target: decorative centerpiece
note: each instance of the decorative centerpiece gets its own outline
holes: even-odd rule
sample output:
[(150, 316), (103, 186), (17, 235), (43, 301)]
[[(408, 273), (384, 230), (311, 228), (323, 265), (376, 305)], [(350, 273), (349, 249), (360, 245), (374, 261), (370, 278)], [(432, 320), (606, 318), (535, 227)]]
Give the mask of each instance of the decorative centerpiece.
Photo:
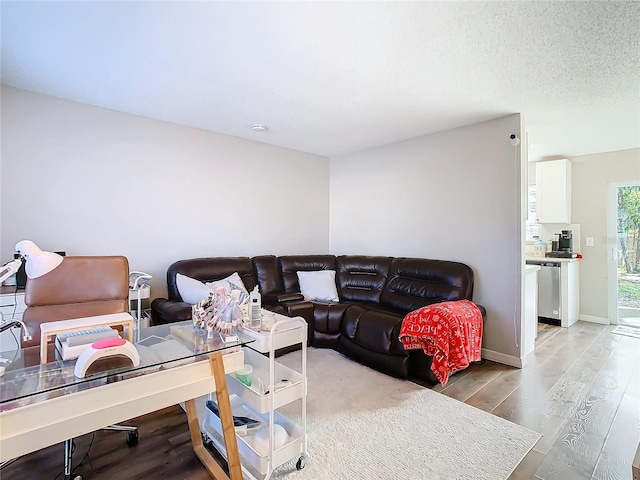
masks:
[(225, 335), (229, 335), (242, 328), (244, 316), (241, 306), (247, 300), (241, 301), (241, 291), (237, 289), (233, 289), (228, 295), (225, 286), (219, 286), (214, 292), (212, 291), (207, 300), (202, 300), (192, 306), (192, 315), (193, 325), (195, 330), (206, 331), (207, 337), (212, 339), (214, 332)]

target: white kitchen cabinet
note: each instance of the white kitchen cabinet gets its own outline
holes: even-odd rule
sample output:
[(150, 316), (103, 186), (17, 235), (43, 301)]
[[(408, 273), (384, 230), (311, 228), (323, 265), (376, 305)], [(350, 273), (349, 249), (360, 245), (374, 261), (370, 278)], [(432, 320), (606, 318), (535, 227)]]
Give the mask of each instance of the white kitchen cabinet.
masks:
[(571, 164), (568, 159), (557, 160), (536, 162), (536, 215), (538, 223), (560, 223), (571, 224)]
[(572, 325), (578, 320), (579, 312), (579, 260), (561, 262), (560, 266), (561, 268), (560, 280), (561, 290), (561, 327), (568, 327)]

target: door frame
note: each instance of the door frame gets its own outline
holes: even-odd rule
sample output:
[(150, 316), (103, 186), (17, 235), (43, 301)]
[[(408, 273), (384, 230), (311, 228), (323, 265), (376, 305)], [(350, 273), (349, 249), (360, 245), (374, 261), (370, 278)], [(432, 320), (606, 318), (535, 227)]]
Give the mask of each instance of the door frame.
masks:
[(609, 183), (607, 194), (607, 263), (608, 285), (608, 304), (609, 322), (616, 325), (619, 323), (618, 314), (618, 287), (617, 268), (618, 250), (617, 213), (618, 209), (617, 192), (619, 187), (640, 186), (640, 181), (636, 180), (629, 180)]

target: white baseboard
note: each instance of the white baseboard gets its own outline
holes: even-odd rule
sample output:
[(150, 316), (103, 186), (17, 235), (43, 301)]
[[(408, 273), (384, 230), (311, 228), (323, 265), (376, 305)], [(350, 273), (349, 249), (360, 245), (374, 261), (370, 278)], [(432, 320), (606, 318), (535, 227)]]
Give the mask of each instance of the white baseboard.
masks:
[(608, 325), (611, 323), (607, 317), (601, 317), (589, 315), (581, 314), (579, 316), (579, 320), (594, 323)]
[(482, 358), (518, 368), (523, 368), (527, 363), (525, 358), (521, 358), (482, 348)]

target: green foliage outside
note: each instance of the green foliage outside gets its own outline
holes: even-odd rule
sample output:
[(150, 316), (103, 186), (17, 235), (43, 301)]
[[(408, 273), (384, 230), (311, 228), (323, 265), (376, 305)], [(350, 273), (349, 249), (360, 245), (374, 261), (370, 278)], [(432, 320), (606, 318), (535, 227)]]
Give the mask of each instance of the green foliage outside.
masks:
[(621, 307), (640, 308), (640, 282), (629, 281), (619, 277), (618, 282), (618, 306)]
[(632, 186), (618, 188), (618, 236), (620, 240), (620, 248), (622, 255), (621, 259), (624, 270), (627, 274), (636, 274), (640, 273), (640, 186)]
[(619, 282), (618, 287), (618, 294), (620, 297), (635, 298), (640, 298), (640, 282)]
[(621, 255), (618, 265), (618, 304), (625, 307), (640, 308), (640, 186), (618, 187), (618, 220), (617, 224)]

